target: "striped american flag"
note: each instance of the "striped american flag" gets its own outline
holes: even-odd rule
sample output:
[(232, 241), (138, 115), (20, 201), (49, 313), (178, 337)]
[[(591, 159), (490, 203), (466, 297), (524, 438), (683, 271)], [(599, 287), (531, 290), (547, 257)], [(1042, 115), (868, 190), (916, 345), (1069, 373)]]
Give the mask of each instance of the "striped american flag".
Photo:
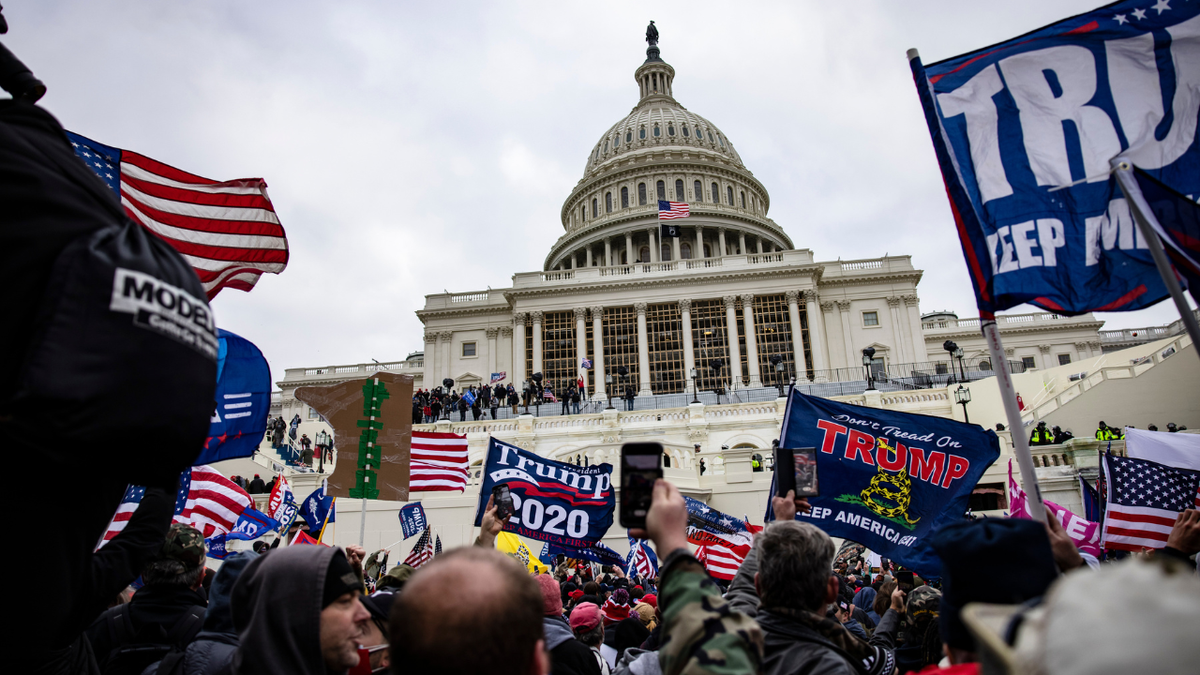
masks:
[(1200, 508), (1200, 472), (1177, 468), (1141, 459), (1127, 458), (1109, 454), (1104, 457), (1107, 484), (1102, 546), (1106, 548), (1135, 551), (1163, 548), (1180, 512), (1186, 509)]
[(740, 545), (711, 543), (702, 546), (703, 554), (696, 557), (703, 558), (702, 562), (708, 572), (712, 577), (726, 581), (731, 581), (739, 568), (750, 551), (750, 545)]
[(663, 201), (659, 200), (659, 220), (670, 220), (689, 217), (690, 213), (688, 203)]
[[(188, 524), (200, 530), (205, 538), (230, 532), (241, 514), (248, 508), (253, 508), (253, 499), (241, 488), (210, 466), (196, 466), (181, 473), (179, 491), (176, 497), (175, 514), (172, 522)], [(110, 540), (124, 529), (144, 496), (145, 487), (130, 485), (104, 535), (101, 544)]]
[(431, 536), (431, 527), (427, 527), (423, 532), (410, 553), (405, 560), (404, 563), (408, 564), (415, 568), (418, 568), (433, 558), (435, 554), (435, 550), (434, 543)]
[(468, 456), (466, 436), (448, 433), (413, 431), (411, 445), (410, 491), (465, 491), (468, 475)]
[(267, 194), (265, 180), (258, 178), (213, 181), (175, 168), (131, 151), (110, 147), (71, 132), (67, 132), (76, 154), (117, 194), (128, 216), (173, 246), (192, 265), (210, 300), (224, 287), (249, 291), (264, 272), (281, 273), (287, 265), (289, 254), (286, 236)]

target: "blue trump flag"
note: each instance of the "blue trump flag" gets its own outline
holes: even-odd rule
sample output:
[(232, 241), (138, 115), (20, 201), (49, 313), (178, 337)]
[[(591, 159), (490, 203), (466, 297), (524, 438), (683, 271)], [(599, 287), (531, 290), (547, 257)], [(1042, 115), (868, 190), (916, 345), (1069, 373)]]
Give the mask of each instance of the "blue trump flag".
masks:
[(399, 510), (399, 519), (402, 526), (402, 530), (403, 538), (406, 539), (423, 532), (427, 525), (426, 515), (420, 502), (416, 502), (405, 506)]
[(1130, 163), (1193, 201), (1200, 196), (1200, 144), (1196, 141), (1200, 101), (1200, 2), (1160, 2), (1152, 8), (1144, 0), (1117, 2), (1002, 43), (926, 66), (910, 52), (911, 65), (980, 310), (986, 315), (1027, 302), (1060, 314), (1141, 309), (1159, 301), (1168, 294), (1131, 214), (1130, 205), (1110, 171), (1114, 158)]
[(322, 486), (313, 491), (304, 501), (301, 506), (300, 513), (308, 524), (311, 531), (321, 532), (327, 523), (335, 522), (335, 497), (327, 496), (325, 485)]
[(1181, 286), (1189, 289), (1194, 300), (1200, 303), (1200, 205), (1190, 198), (1171, 189), (1139, 169), (1134, 169), (1134, 179), (1154, 217), (1150, 226), (1157, 226), (1156, 231), (1171, 265), (1182, 279)]
[(929, 578), (940, 577), (940, 561), (924, 539), (945, 524), (961, 520), (968, 508), (969, 496), (986, 469), (1000, 456), (999, 440), (993, 431), (943, 418), (856, 406), (807, 396), (794, 389), (788, 399), (781, 435), (783, 448), (816, 448), (820, 496), (808, 498), (813, 510), (796, 518), (806, 520), (832, 535), (854, 541)]
[(578, 548), (546, 542), (543, 548), (542, 556), (543, 562), (550, 563), (555, 555), (562, 554), (568, 558), (591, 561), (604, 565), (624, 565), (626, 559), (617, 552), (601, 542), (585, 548)]
[(228, 556), (229, 552), (227, 548), (227, 535), (221, 534), (205, 540), (207, 556), (214, 559), (223, 560)]
[(475, 525), (479, 526), (493, 487), (499, 483), (507, 484), (513, 497), (515, 512), (504, 529), (528, 538), (580, 549), (586, 549), (599, 542), (612, 524), (615, 507), (615, 491), (611, 483), (612, 466), (606, 463), (585, 467), (554, 461), (493, 438), (490, 442), (480, 493)]
[(271, 531), (280, 529), (281, 523), (265, 514), (252, 508), (247, 508), (239, 517), (234, 526), (233, 530), (228, 533), (227, 539), (253, 540)]
[(201, 452), (193, 464), (199, 466), (228, 459), (252, 456), (265, 434), (270, 402), (271, 385), (269, 367), (262, 353), (253, 343), (231, 332), (219, 329), (216, 399), (208, 436)]

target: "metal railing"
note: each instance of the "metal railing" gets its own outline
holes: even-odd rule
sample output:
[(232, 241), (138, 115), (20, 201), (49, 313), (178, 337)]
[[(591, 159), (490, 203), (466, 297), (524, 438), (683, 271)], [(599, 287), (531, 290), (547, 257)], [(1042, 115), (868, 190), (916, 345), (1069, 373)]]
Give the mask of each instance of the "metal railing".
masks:
[[(878, 365), (872, 367), (872, 376), (878, 388), (886, 384), (895, 389), (926, 389), (947, 386), (954, 383), (969, 382), (994, 376), (995, 372), (990, 358), (983, 357), (962, 360), (961, 365), (958, 360), (942, 362), (924, 362)], [(813, 382), (823, 382), (835, 383), (865, 381), (864, 366), (814, 371)], [(1008, 361), (1011, 373), (1025, 373), (1025, 365), (1019, 361)]]

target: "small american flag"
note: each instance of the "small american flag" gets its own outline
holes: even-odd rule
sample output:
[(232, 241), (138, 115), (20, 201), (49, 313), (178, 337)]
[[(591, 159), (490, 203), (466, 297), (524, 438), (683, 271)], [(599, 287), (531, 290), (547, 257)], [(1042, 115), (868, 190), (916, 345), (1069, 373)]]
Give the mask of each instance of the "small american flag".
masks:
[[(188, 524), (200, 530), (205, 538), (230, 532), (241, 514), (248, 508), (253, 507), (253, 499), (242, 489), (210, 466), (197, 466), (184, 471), (180, 478), (180, 485), (176, 500), (173, 522)], [(130, 485), (104, 535), (102, 545), (123, 530), (145, 494), (145, 487)]]
[(646, 578), (657, 576), (658, 570), (658, 561), (656, 556), (645, 540), (638, 540), (631, 537), (630, 542), (631, 549), (626, 567), (626, 574), (630, 576), (636, 575)]
[(672, 202), (659, 200), (659, 220), (670, 220), (689, 217), (690, 213), (688, 204), (681, 202)]
[(404, 562), (415, 568), (418, 568), (433, 558), (435, 554), (434, 545), (431, 536), (431, 528), (427, 527), (423, 532), (410, 553)]
[(1102, 539), (1102, 547), (1136, 551), (1146, 548), (1163, 548), (1179, 514), (1186, 509), (1200, 507), (1200, 472), (1175, 468), (1145, 460), (1121, 457), (1109, 454), (1105, 456), (1105, 472), (1107, 476), (1106, 506)]
[(224, 287), (249, 291), (264, 272), (281, 273), (287, 265), (289, 254), (286, 236), (266, 191), (266, 182), (260, 178), (237, 179), (223, 182), (202, 178), (130, 151), (107, 146), (74, 133), (66, 132), (77, 156), (117, 194), (128, 216), (170, 244), (192, 265), (210, 300)]
[(411, 443), (411, 457), (409, 486), (411, 491), (465, 491), (468, 474), (468, 456), (466, 436), (457, 434), (413, 431)]
[(442, 543), (440, 539), (440, 535), (437, 535), (435, 539), (434, 556), (442, 555), (443, 550)]

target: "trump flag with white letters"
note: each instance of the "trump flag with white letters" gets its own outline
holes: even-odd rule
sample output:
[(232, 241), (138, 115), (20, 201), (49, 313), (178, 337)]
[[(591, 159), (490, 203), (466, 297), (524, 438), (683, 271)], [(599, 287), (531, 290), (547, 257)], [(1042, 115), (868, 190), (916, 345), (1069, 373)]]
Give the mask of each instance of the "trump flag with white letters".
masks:
[(981, 312), (995, 312), (1027, 302), (1062, 314), (1143, 309), (1168, 295), (1122, 193), (1110, 171), (1113, 158), (1133, 164), (1191, 200), (1200, 199), (1200, 142), (1196, 139), (1200, 99), (1200, 3), (1195, 0), (1126, 0), (1047, 26), (1008, 41), (926, 66), (917, 57), (910, 60)]

